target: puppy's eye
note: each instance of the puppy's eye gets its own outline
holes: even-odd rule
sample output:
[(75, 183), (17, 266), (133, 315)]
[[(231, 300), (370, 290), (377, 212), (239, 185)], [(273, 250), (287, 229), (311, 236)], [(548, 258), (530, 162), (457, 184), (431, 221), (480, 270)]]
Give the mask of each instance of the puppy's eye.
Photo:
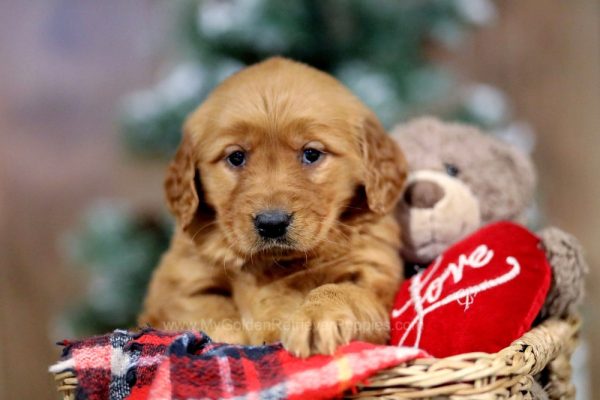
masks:
[(460, 173), (460, 169), (456, 166), (453, 164), (449, 163), (445, 163), (444, 165), (446, 172), (449, 176), (455, 177)]
[(322, 157), (323, 153), (323, 152), (320, 151), (313, 148), (307, 148), (303, 150), (302, 157), (302, 163), (305, 164), (312, 164), (316, 162)]
[(229, 164), (234, 167), (240, 167), (244, 165), (246, 161), (246, 157), (244, 152), (237, 150), (239, 151), (235, 151), (229, 155), (228, 155), (226, 159)]

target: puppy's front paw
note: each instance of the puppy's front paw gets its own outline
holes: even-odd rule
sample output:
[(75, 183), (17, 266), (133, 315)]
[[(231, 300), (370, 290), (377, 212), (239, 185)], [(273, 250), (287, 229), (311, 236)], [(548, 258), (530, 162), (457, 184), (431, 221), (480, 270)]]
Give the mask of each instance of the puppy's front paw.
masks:
[(207, 331), (207, 332), (213, 341), (218, 342), (224, 343), (245, 345), (249, 344), (249, 340), (245, 331), (239, 327), (233, 324), (225, 323), (215, 326), (211, 331)]
[(334, 312), (329, 312), (325, 309), (313, 306), (309, 304), (302, 307), (290, 317), (282, 328), (282, 336), (281, 340), (284, 347), (293, 354), (299, 357), (307, 357), (313, 354), (333, 354), (338, 346), (348, 343), (355, 338), (356, 326), (358, 322), (352, 313), (340, 311)]
[(389, 339), (389, 317), (385, 307), (370, 291), (351, 285), (326, 284), (311, 291), (300, 308), (286, 320), (281, 328), (281, 340), (285, 348), (296, 355), (302, 357), (306, 357), (312, 354), (333, 354), (338, 346), (345, 344), (353, 340), (359, 340), (377, 344), (383, 344)]

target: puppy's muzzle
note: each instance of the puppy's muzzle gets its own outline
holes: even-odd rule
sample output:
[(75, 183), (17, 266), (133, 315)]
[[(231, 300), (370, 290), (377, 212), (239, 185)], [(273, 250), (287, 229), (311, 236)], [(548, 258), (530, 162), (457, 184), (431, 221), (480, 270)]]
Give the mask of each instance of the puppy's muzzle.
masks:
[(292, 219), (292, 215), (280, 210), (266, 210), (256, 215), (254, 219), (254, 225), (256, 230), (261, 237), (265, 239), (277, 239), (282, 238), (287, 235), (287, 231)]

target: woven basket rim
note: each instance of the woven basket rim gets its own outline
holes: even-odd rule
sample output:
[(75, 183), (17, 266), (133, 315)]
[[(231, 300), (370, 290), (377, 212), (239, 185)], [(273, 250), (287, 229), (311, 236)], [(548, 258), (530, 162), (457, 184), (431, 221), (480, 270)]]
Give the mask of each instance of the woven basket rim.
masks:
[[(514, 397), (515, 393), (527, 393), (533, 381), (533, 375), (540, 372), (558, 357), (569, 358), (577, 342), (581, 321), (576, 314), (563, 319), (548, 319), (526, 333), (507, 347), (496, 353), (473, 352), (442, 358), (421, 358), (380, 371), (363, 384), (358, 385), (355, 393), (348, 395), (348, 398), (382, 397), (404, 399), (424, 399), (436, 396), (450, 396), (467, 399), (490, 398), (528, 398), (521, 396)], [(74, 393), (77, 387), (77, 378), (72, 370), (53, 375), (58, 389), (65, 399), (74, 398)], [(565, 380), (570, 380), (570, 371), (565, 376)], [(561, 383), (569, 386), (569, 381)]]

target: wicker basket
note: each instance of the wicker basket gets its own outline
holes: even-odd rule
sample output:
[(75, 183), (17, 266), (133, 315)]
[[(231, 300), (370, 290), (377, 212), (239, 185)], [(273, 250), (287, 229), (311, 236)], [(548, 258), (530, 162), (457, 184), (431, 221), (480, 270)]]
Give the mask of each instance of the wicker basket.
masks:
[[(545, 388), (550, 399), (573, 399), (575, 390), (571, 382), (570, 357), (577, 343), (580, 324), (578, 317), (564, 320), (551, 319), (534, 328), (500, 352), (492, 354), (484, 353), (469, 353), (441, 359), (432, 358), (415, 360), (383, 371), (370, 378), (368, 383), (359, 387), (357, 392), (347, 398), (428, 399), (532, 399), (531, 388), (535, 376), (541, 376), (546, 383)], [(55, 376), (59, 391), (65, 400), (75, 400), (76, 378), (70, 371)]]

